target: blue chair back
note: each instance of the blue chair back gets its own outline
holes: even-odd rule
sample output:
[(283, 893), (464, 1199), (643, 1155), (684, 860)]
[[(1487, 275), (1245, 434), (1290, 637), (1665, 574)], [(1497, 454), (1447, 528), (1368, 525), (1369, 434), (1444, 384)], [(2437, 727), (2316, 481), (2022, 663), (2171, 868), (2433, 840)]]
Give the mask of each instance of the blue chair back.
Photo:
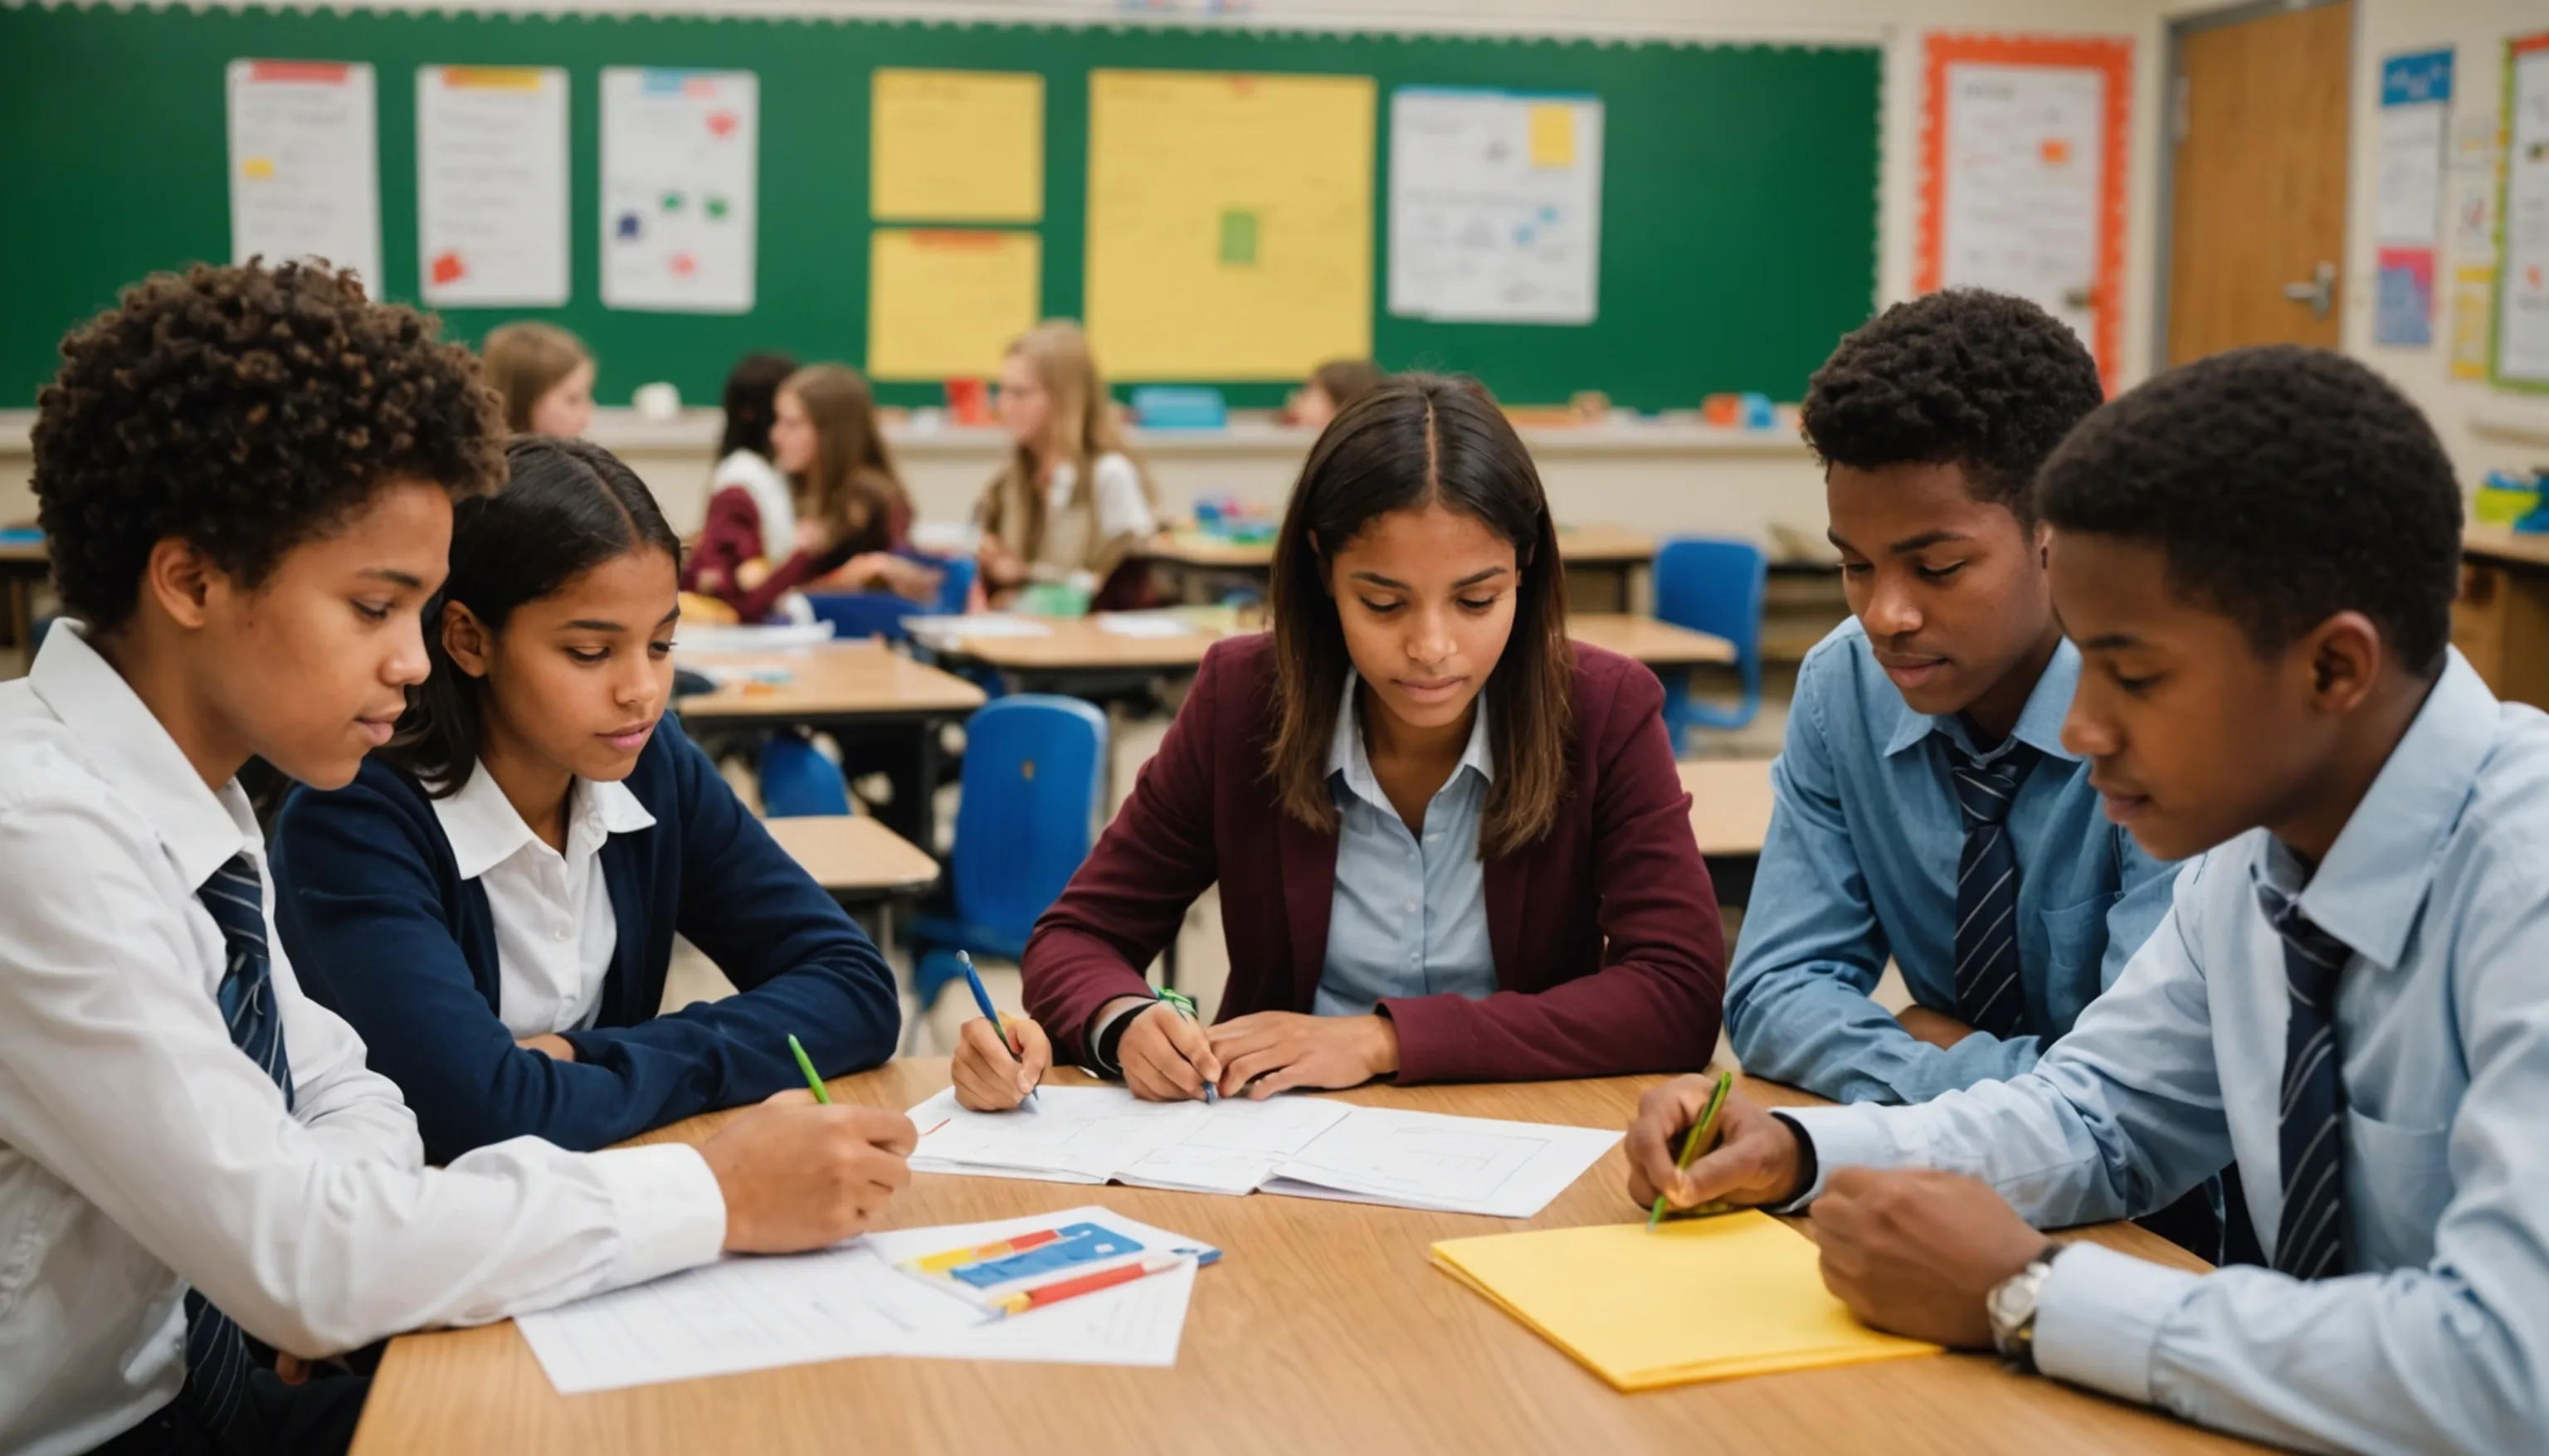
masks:
[(953, 846), (951, 878), (958, 919), (969, 929), (1019, 946), (1086, 859), (1091, 847), (1108, 740), (1107, 720), (1097, 708), (1080, 699), (1048, 694), (1013, 694), (981, 707), (967, 721), (961, 796)]
[(764, 742), (757, 757), (757, 775), (765, 816), (773, 817), (846, 816), (852, 811), (841, 770), (802, 737), (780, 732)]
[(941, 571), (942, 577), (938, 599), (930, 606), (933, 612), (944, 615), (963, 614), (967, 609), (968, 599), (978, 572), (978, 563), (973, 557), (914, 557)]
[(1726, 639), (1734, 645), (1742, 685), (1742, 701), (1732, 709), (1690, 698), (1685, 682), (1667, 682), (1665, 717), (1678, 751), (1684, 729), (1692, 724), (1728, 730), (1748, 724), (1758, 711), (1761, 692), (1761, 624), (1766, 579), (1766, 556), (1757, 544), (1736, 538), (1684, 537), (1664, 542), (1652, 569), (1657, 618)]
[(817, 620), (832, 622), (837, 639), (856, 640), (881, 637), (889, 641), (901, 641), (906, 635), (902, 619), (925, 609), (923, 605), (890, 592), (809, 592), (805, 594)]

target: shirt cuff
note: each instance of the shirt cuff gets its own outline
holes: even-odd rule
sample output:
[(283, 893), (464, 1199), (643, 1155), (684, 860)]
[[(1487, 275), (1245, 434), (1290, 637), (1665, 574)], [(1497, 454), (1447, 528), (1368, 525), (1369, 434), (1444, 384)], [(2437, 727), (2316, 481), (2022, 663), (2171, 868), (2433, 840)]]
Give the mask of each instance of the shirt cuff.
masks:
[(1901, 1165), (1907, 1161), (1894, 1138), (1882, 1129), (1882, 1109), (1870, 1104), (1804, 1108), (1780, 1108), (1773, 1114), (1790, 1123), (1808, 1144), (1816, 1163), (1815, 1175), (1808, 1187), (1778, 1213), (1799, 1211), (1821, 1195), (1834, 1169), (1849, 1166), (1884, 1168)]
[(1123, 1073), (1119, 1055), (1109, 1056), (1106, 1049), (1116, 1044), (1109, 1039), (1132, 1018), (1149, 1009), (1149, 1004), (1124, 1007), (1112, 1017), (1092, 1026), (1084, 1044), (1088, 1054), (1084, 1070), (1107, 1079), (1122, 1079)]
[(614, 1287), (633, 1285), (715, 1261), (722, 1253), (726, 1229), (726, 1211), (721, 1189), (700, 1150), (687, 1144), (672, 1143), (599, 1151), (588, 1157), (612, 1201), (623, 1245), (610, 1280)]
[(2150, 1405), (2152, 1364), (2161, 1324), (2190, 1294), (2200, 1275), (2147, 1262), (2095, 1244), (2072, 1243), (2055, 1260), (2038, 1296), (2032, 1346), (2037, 1368), (2044, 1374), (2139, 1404)]

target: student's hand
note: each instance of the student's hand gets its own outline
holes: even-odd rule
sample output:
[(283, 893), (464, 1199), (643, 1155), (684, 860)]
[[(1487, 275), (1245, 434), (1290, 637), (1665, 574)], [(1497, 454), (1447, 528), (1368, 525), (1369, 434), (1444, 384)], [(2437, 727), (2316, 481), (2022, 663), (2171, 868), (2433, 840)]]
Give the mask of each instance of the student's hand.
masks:
[(829, 527), (818, 519), (806, 518), (797, 521), (794, 533), (795, 549), (799, 552), (811, 555), (820, 555), (832, 545)]
[(957, 1100), (962, 1107), (981, 1112), (1000, 1112), (1016, 1107), (1036, 1087), (1051, 1064), (1051, 1045), (1039, 1023), (1024, 1017), (1006, 1019), (1006, 1035), (989, 1019), (978, 1017), (963, 1025), (954, 1058), (953, 1077)]
[(1942, 1049), (1951, 1049), (1964, 1039), (1974, 1034), (1976, 1029), (1949, 1015), (1920, 1005), (1911, 1005), (1897, 1014), (1898, 1019), (1908, 1033), (1918, 1041)]
[(1824, 1282), (1864, 1323), (1890, 1332), (1960, 1348), (1990, 1348), (1992, 1341), (1986, 1302), (1991, 1289), (2025, 1269), (2049, 1242), (1988, 1185), (1970, 1176), (1930, 1170), (1839, 1168), (1811, 1208), (1813, 1235), (1820, 1246)]
[[(1118, 1043), (1117, 1054), (1128, 1088), (1139, 1098), (1157, 1102), (1202, 1099), (1205, 1081), (1219, 1081), (1224, 1069), (1203, 1029), (1165, 1001), (1155, 1001), (1135, 1016)], [(1098, 1024), (1103, 1025), (1108, 1012), (1101, 1011)]]
[(1264, 1011), (1217, 1024), (1208, 1035), (1213, 1049), (1225, 1062), (1217, 1083), (1222, 1096), (1240, 1095), (1244, 1088), (1259, 1101), (1288, 1088), (1346, 1088), (1397, 1071), (1398, 1041), (1393, 1022), (1381, 1015), (1331, 1017)]
[(555, 1060), (574, 1062), (577, 1058), (573, 1046), (562, 1038), (552, 1034), (544, 1034), (517, 1042), (519, 1047), (543, 1053)]
[(817, 1105), (807, 1090), (795, 1088), (744, 1111), (699, 1148), (719, 1183), (726, 1205), (726, 1251), (782, 1254), (825, 1247), (863, 1231), (872, 1216), (910, 1180), (906, 1161), (918, 1135), (902, 1113), (849, 1104)]
[(1718, 1117), (1716, 1146), (1686, 1169), (1675, 1168), (1685, 1131), (1700, 1119), (1715, 1088), (1715, 1077), (1694, 1074), (1678, 1077), (1647, 1091), (1627, 1135), (1630, 1197), (1641, 1209), (1650, 1209), (1659, 1192), (1674, 1209), (1689, 1209), (1717, 1199), (1744, 1206), (1777, 1206), (1795, 1197), (1802, 1168), (1802, 1153), (1794, 1128), (1738, 1091), (1730, 1091)]
[(980, 579), (990, 588), (1014, 588), (1025, 580), (1028, 573), (1023, 559), (996, 536), (986, 534), (978, 550), (978, 568)]

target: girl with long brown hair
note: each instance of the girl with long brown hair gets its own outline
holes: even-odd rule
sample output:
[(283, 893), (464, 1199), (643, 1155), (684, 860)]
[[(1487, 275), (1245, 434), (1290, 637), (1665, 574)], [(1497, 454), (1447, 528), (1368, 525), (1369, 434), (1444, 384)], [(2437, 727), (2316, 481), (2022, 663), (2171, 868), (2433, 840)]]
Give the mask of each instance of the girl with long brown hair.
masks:
[(1131, 550), (1159, 529), (1155, 486), (1125, 441), (1114, 407), (1079, 324), (1060, 318), (1040, 324), (1012, 343), (999, 372), (997, 408), (1013, 447), (978, 505), (981, 580), (991, 604), (1000, 606), (1030, 582), (1071, 584), (1089, 591), (1100, 607), (1139, 605), (1147, 594), (1145, 574)]

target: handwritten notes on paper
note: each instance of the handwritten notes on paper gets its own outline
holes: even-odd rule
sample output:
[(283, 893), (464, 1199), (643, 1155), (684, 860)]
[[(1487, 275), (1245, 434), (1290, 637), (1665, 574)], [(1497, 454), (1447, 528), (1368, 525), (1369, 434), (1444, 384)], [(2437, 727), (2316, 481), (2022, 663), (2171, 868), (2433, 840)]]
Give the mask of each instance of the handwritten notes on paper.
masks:
[(426, 65), (417, 73), (420, 284), (423, 301), (436, 307), (553, 307), (566, 303), (570, 292), (568, 191), (568, 77), (564, 68)]
[(1598, 313), (1603, 105), (1599, 98), (1520, 95), (1492, 90), (1410, 87), (1393, 91), (1391, 119), (1389, 312), (1449, 321), (1590, 323)]
[(238, 263), (260, 255), (270, 263), (313, 257), (356, 272), (374, 297), (382, 292), (375, 72), (367, 63), (240, 59), (230, 61), (226, 74), (232, 256)]
[(602, 82), (602, 296), (608, 308), (666, 312), (746, 313), (754, 306), (756, 277), (758, 80), (753, 72), (605, 67)]

